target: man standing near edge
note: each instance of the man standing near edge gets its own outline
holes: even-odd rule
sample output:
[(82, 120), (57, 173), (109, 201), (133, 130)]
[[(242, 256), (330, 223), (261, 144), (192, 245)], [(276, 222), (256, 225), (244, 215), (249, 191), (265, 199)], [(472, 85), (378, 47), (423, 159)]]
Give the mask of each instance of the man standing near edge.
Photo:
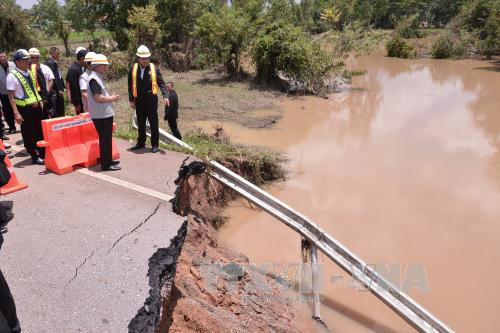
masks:
[(52, 91), (48, 91), (56, 98), (52, 98), (55, 105), (49, 106), (55, 108), (57, 117), (62, 117), (65, 115), (64, 96), (64, 91), (65, 87), (63, 79), (61, 74), (59, 70), (57, 60), (59, 59), (60, 53), (59, 49), (55, 47), (50, 47), (50, 57), (46, 61), (46, 65), (52, 70), (54, 77), (54, 81)]
[(75, 106), (75, 111), (77, 115), (83, 112), (83, 105), (80, 87), (79, 82), (80, 75), (82, 75), (85, 69), (84, 59), (87, 53), (86, 49), (80, 49), (76, 54), (76, 60), (68, 69), (66, 77), (66, 91), (68, 98), (69, 102)]
[(80, 76), (79, 80), (79, 84), (81, 92), (84, 111), (84, 112), (88, 112), (88, 97), (87, 93), (88, 89), (88, 82), (90, 81), (90, 77), (92, 73), (92, 68), (91, 64), (93, 59), (96, 54), (95, 52), (88, 52), (85, 57), (84, 60), (86, 68), (85, 72)]
[(112, 161), (112, 140), (113, 118), (115, 113), (112, 104), (120, 99), (118, 95), (110, 95), (104, 82), (103, 76), (106, 72), (110, 64), (106, 56), (101, 54), (98, 54), (93, 57), (92, 64), (92, 72), (89, 79), (87, 96), (88, 100), (89, 113), (98, 133), (99, 138), (100, 160), (102, 171), (117, 171), (121, 169), (118, 165), (119, 161)]
[(151, 53), (146, 46), (141, 45), (137, 50), (138, 63), (135, 63), (129, 72), (128, 79), (128, 83), (129, 99), (131, 107), (136, 110), (138, 126), (138, 142), (129, 150), (137, 150), (145, 147), (146, 139), (146, 120), (148, 120), (151, 130), (151, 136), (152, 152), (157, 154), (159, 145), (158, 104), (158, 90), (161, 90), (165, 104), (168, 105), (167, 90), (160, 71), (154, 64), (150, 62)]
[(182, 141), (182, 136), (178, 129), (177, 124), (178, 112), (179, 106), (177, 94), (175, 90), (173, 82), (167, 82), (168, 97), (169, 103), (165, 107), (165, 113), (164, 120), (167, 121), (171, 130), (173, 135), (178, 139)]
[(43, 99), (43, 119), (49, 119), (49, 111), (48, 107), (49, 97), (49, 93), (52, 89), (53, 84), (54, 76), (51, 69), (47, 66), (43, 64), (40, 64), (40, 51), (36, 48), (31, 48), (29, 52), (31, 59), (31, 71), (36, 80), (35, 85), (38, 92)]
[(44, 148), (37, 148), (36, 143), (43, 139), (42, 126), (41, 127), (42, 113), (41, 102), (42, 100), (35, 87), (35, 79), (29, 70), (30, 58), (28, 51), (22, 49), (15, 52), (13, 57), (16, 67), (7, 77), (6, 86), (9, 93), (9, 100), (13, 110), (16, 122), (21, 125), (21, 132), (25, 148), (31, 157), (33, 164), (44, 165), (44, 160), (45, 152)]
[[(2, 103), (3, 107), (3, 115), (9, 127), (8, 133), (10, 134), (15, 133), (16, 129), (14, 114), (9, 102), (8, 91), (6, 87), (6, 79), (9, 73), (15, 68), (15, 64), (8, 61), (7, 52), (0, 49), (0, 99)], [(1, 129), (1, 136), (3, 140), (8, 140), (8, 137), (4, 136), (3, 121), (0, 125)], [(0, 123), (2, 118), (0, 117)]]

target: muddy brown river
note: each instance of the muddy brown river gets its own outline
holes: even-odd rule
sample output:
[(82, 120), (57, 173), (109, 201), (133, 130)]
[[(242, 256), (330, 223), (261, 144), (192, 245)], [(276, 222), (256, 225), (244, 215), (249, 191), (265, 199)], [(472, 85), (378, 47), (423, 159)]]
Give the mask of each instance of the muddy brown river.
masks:
[[(223, 124), (233, 141), (262, 145), (284, 151), (288, 157), (289, 180), (266, 188), (272, 194), (311, 218), (368, 263), (391, 270), (392, 278), (414, 299), (458, 332), (499, 332), (500, 289), (498, 285), (500, 269), (500, 71), (492, 62), (471, 60), (453, 61), (389, 59), (379, 55), (355, 59), (350, 67), (367, 70), (366, 75), (354, 78), (351, 91), (332, 94), (328, 100), (312, 97), (288, 98), (280, 102), (285, 112), (275, 128), (255, 130)], [(322, 316), (332, 332), (413, 332), (412, 328), (371, 294), (353, 285), (351, 279), (321, 254), (323, 285)], [(247, 254), (254, 263), (300, 263), (300, 239), (295, 233), (267, 214), (250, 208), (244, 200), (238, 200), (227, 211), (232, 220), (220, 230), (221, 243)], [(214, 123), (204, 123), (203, 127), (212, 127)]]

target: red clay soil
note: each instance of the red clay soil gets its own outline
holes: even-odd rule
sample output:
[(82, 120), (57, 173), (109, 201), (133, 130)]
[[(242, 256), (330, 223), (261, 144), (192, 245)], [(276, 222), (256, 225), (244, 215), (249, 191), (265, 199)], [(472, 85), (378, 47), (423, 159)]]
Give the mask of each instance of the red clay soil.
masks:
[[(250, 273), (241, 269), (248, 260), (244, 255), (234, 252), (226, 248), (218, 246), (215, 227), (189, 214), (186, 235), (182, 249), (177, 261), (175, 277), (171, 286), (171, 290), (166, 291), (169, 295), (164, 300), (159, 331), (164, 332), (300, 332), (295, 313), (290, 303), (286, 299), (274, 296), (279, 295), (278, 286), (273, 279), (261, 274)], [(264, 292), (262, 286), (263, 281), (269, 287)], [(220, 274), (221, 270), (228, 274)]]

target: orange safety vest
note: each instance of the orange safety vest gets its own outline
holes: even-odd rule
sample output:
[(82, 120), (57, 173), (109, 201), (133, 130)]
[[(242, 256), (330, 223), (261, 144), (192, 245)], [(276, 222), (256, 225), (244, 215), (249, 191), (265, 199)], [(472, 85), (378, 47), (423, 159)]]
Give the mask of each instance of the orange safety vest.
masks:
[(35, 79), (34, 81), (36, 89), (39, 93), (41, 91), (41, 87), (38, 81), (37, 69), (37, 65), (36, 64), (32, 64), (31, 66), (31, 70), (32, 74)]
[[(136, 98), (138, 97), (137, 84), (137, 76), (139, 68), (139, 67), (138, 63), (135, 63), (132, 70), (132, 92), (134, 97)], [(150, 62), (150, 67), (152, 83), (152, 93), (155, 95), (159, 94), (158, 93), (158, 86), (157, 82), (156, 69), (154, 64)]]

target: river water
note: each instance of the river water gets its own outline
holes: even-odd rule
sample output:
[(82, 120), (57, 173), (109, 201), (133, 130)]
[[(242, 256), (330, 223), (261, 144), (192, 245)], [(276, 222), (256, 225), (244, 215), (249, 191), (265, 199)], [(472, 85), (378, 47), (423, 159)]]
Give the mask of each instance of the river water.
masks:
[[(247, 129), (228, 124), (223, 124), (233, 141), (262, 145), (283, 151), (288, 155), (288, 180), (267, 188), (275, 196), (308, 216), (367, 262), (392, 273), (392, 280), (404, 288), (410, 296), (458, 332), (499, 332), (500, 289), (498, 285), (500, 269), (500, 73), (493, 63), (473, 60), (453, 61), (393, 59), (375, 55), (352, 60), (350, 67), (368, 71), (365, 75), (355, 78), (349, 91), (332, 94), (328, 100), (314, 97), (287, 98), (280, 102), (284, 115), (274, 129)], [(321, 254), (323, 293), (322, 315), (332, 332), (413, 332), (412, 328), (368, 292), (352, 285), (351, 280)], [(227, 211), (232, 220), (221, 229), (220, 239), (223, 244), (247, 254), (253, 263), (300, 263), (300, 237), (267, 214), (250, 208), (244, 200), (238, 200)]]

